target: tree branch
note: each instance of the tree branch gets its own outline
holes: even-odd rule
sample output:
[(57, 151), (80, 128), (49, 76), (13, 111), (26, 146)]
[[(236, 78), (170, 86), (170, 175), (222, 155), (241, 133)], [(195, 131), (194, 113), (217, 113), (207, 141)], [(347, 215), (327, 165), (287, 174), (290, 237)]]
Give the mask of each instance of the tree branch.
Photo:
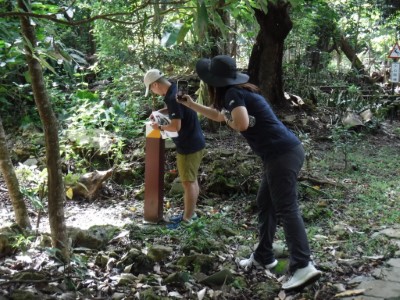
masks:
[[(96, 20), (102, 19), (108, 21), (125, 24), (132, 25), (136, 25), (139, 23), (143, 22), (143, 19), (134, 22), (124, 21), (112, 18), (118, 16), (128, 16), (133, 14), (139, 11), (144, 8), (150, 4), (151, 0), (148, 0), (131, 12), (119, 12), (100, 15), (77, 21), (70, 21), (59, 19), (58, 20), (55, 14), (49, 15), (37, 14), (30, 12), (10, 12), (0, 13), (0, 18), (7, 18), (28, 17), (48, 20), (53, 22), (70, 26), (75, 26), (84, 24), (92, 22)], [(172, 8), (162, 12), (163, 15), (173, 10)], [(152, 19), (152, 16), (148, 17)]]

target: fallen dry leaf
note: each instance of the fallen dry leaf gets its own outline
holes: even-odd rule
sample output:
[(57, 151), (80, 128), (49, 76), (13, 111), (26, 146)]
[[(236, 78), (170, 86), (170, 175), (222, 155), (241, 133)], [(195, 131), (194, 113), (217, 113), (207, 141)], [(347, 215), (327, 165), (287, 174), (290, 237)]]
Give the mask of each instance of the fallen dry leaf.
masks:
[(365, 289), (359, 289), (357, 290), (350, 290), (343, 292), (340, 293), (335, 295), (336, 298), (343, 297), (359, 295), (364, 293), (365, 291)]

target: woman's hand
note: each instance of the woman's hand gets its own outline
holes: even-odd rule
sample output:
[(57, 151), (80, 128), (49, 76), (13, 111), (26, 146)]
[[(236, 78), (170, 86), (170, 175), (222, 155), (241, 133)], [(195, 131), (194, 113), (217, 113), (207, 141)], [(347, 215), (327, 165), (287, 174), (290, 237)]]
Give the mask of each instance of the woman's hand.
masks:
[(185, 94), (186, 95), (183, 95), (181, 100), (180, 101), (177, 97), (176, 100), (177, 102), (186, 106), (190, 108), (194, 102), (194, 101), (190, 96)]

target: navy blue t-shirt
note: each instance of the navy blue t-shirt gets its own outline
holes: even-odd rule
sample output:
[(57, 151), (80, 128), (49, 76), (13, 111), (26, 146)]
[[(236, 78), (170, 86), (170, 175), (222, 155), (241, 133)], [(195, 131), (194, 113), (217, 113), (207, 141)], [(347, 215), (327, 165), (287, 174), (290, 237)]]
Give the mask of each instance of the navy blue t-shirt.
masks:
[(234, 87), (229, 88), (225, 94), (224, 105), (225, 109), (231, 112), (235, 108), (239, 106), (245, 106), (249, 115), (255, 118), (255, 125), (240, 133), (247, 139), (250, 146), (255, 153), (261, 156), (267, 157), (274, 154), (282, 153), (300, 144), (300, 140), (278, 119), (270, 106), (262, 95), (240, 88)]
[(177, 88), (175, 83), (172, 83), (167, 92), (164, 98), (164, 101), (167, 107), (170, 120), (171, 119), (181, 119), (181, 128), (178, 133), (178, 137), (172, 139), (176, 146), (178, 153), (183, 154), (190, 154), (198, 151), (205, 148), (205, 139), (199, 123), (198, 117), (196, 112), (177, 102), (176, 100)]

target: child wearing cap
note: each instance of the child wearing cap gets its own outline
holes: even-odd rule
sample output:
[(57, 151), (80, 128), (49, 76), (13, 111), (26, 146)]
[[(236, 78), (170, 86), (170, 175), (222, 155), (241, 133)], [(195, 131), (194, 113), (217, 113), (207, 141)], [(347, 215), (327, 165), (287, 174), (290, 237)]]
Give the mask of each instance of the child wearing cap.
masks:
[(159, 69), (151, 69), (144, 75), (144, 83), (146, 87), (146, 97), (151, 90), (154, 94), (164, 97), (165, 108), (160, 110), (161, 113), (168, 113), (171, 122), (166, 125), (160, 125), (156, 122), (152, 123), (153, 129), (165, 130), (178, 133), (178, 137), (173, 137), (172, 139), (176, 146), (177, 156), (177, 166), (178, 172), (184, 191), (184, 213), (169, 219), (171, 222), (178, 223), (182, 221), (188, 222), (196, 217), (195, 211), (200, 189), (197, 178), (199, 167), (205, 152), (205, 139), (198, 118), (197, 113), (185, 106), (177, 102), (176, 98), (177, 90), (176, 84), (169, 81)]

